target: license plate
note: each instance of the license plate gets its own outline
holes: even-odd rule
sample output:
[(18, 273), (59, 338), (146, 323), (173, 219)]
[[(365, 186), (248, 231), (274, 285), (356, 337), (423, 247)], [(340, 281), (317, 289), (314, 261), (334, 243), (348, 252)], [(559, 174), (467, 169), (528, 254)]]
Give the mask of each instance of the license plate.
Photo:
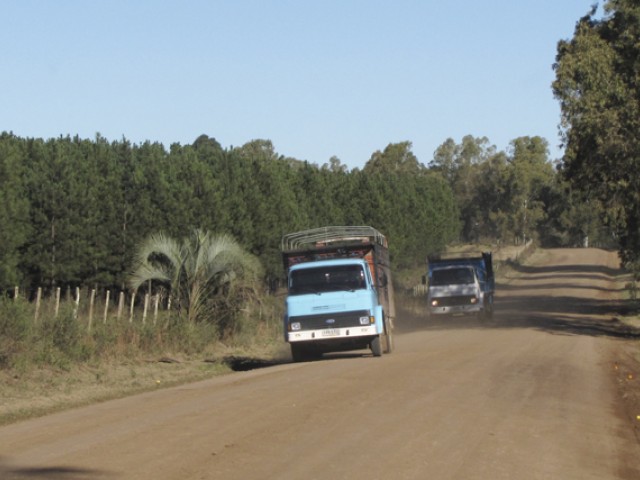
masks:
[(340, 334), (339, 329), (324, 329), (326, 330), (322, 330), (322, 336), (324, 337), (328, 337), (337, 336)]

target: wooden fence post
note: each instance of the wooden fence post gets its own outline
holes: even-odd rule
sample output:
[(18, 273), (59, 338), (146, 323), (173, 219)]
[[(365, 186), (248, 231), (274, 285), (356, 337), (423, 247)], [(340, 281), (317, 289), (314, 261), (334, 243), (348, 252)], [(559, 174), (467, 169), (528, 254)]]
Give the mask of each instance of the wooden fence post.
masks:
[(40, 305), (41, 303), (42, 289), (40, 286), (37, 290), (36, 304), (35, 309), (35, 316), (34, 321), (37, 323), (39, 315)]
[(78, 287), (76, 287), (75, 303), (74, 314), (74, 318), (76, 319), (78, 318), (78, 314), (80, 299), (80, 288)]
[(122, 316), (124, 305), (124, 301), (125, 297), (124, 296), (124, 292), (121, 291), (119, 294), (118, 308), (117, 313), (117, 318), (119, 322)]
[(158, 314), (159, 303), (160, 295), (158, 294), (155, 295), (154, 304), (154, 319), (153, 324), (156, 325)]
[(20, 287), (16, 286), (14, 288), (14, 296), (13, 298), (15, 302), (18, 299), (19, 295), (19, 288)]
[(131, 297), (129, 319), (130, 324), (133, 320), (134, 307), (135, 297), (136, 293), (134, 291)]
[(54, 317), (55, 318), (57, 318), (59, 313), (60, 301), (61, 290), (60, 287), (56, 287), (55, 298)]
[(90, 297), (89, 314), (88, 327), (88, 331), (91, 331), (93, 316), (93, 312), (95, 299), (96, 291), (97, 290), (93, 289), (91, 291)]
[(144, 325), (146, 322), (146, 320), (149, 303), (149, 295), (150, 294), (146, 293), (144, 299), (144, 305), (142, 321)]
[(108, 312), (109, 305), (110, 299), (110, 290), (107, 290), (106, 295), (104, 312), (103, 319), (103, 323), (106, 324)]

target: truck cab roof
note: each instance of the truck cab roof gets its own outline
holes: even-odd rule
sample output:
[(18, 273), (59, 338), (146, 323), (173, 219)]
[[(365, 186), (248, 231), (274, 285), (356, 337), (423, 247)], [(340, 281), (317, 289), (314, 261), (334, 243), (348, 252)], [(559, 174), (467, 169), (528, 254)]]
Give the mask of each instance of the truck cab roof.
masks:
[(360, 258), (352, 258), (348, 259), (339, 258), (333, 259), (321, 260), (313, 262), (309, 262), (301, 263), (291, 266), (290, 270), (293, 271), (301, 269), (312, 268), (321, 268), (329, 266), (354, 265), (366, 265), (367, 261)]

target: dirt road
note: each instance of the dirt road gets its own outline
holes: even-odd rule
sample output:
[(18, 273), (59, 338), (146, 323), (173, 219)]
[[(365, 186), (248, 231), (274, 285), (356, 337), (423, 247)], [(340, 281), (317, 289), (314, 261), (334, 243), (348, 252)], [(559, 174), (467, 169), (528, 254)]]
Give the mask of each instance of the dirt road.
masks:
[(498, 287), (496, 320), (484, 326), (466, 318), (426, 325), (406, 312), (399, 319), (395, 353), (378, 358), (356, 354), (331, 355), (319, 362), (278, 365), (65, 412), (0, 428), (0, 478), (7, 479), (404, 479), (598, 479), (640, 479), (640, 448), (629, 418), (621, 409), (610, 352), (617, 348), (619, 331), (610, 314), (619, 286), (612, 281), (617, 265), (616, 255), (592, 249), (539, 251), (531, 260), (531, 266), (520, 268)]

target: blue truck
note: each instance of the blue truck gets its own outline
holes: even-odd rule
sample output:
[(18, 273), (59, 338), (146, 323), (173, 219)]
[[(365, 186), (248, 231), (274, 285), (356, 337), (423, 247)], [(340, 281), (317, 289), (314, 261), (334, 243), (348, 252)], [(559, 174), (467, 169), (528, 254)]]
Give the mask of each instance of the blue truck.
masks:
[(395, 308), (387, 242), (385, 236), (370, 226), (329, 226), (287, 234), (282, 237), (281, 251), (288, 284), (284, 322), (285, 341), (290, 344), (292, 359), (297, 362), (319, 357), (328, 352), (368, 349), (377, 357), (392, 351), (393, 347), (392, 333), (395, 316)]
[(494, 309), (495, 280), (491, 252), (483, 252), (479, 254), (465, 254), (433, 255), (428, 257), (427, 262), (428, 275), (423, 280), (428, 285), (427, 302), (428, 316), (476, 315), (479, 319), (492, 318)]

